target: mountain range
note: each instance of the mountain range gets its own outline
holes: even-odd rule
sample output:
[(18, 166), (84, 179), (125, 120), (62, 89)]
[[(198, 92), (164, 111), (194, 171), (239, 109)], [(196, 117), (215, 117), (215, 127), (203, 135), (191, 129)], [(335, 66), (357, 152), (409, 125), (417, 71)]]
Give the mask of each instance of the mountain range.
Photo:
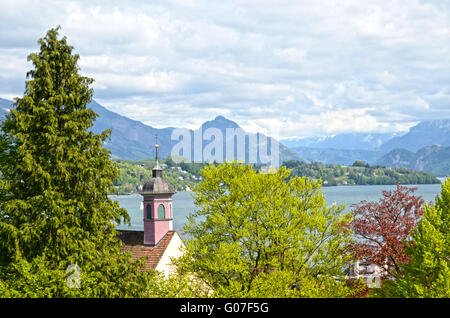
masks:
[(439, 176), (445, 176), (450, 174), (450, 168), (446, 163), (450, 157), (445, 147), (450, 147), (450, 119), (423, 121), (412, 127), (404, 134), (368, 134), (362, 133), (344, 134), (329, 137), (280, 140), (304, 158), (311, 161), (317, 161), (327, 164), (350, 164), (356, 160), (363, 160), (370, 164), (375, 164), (389, 166), (403, 166), (418, 170), (422, 170), (433, 173)]
[(438, 145), (430, 145), (422, 148), (415, 152), (400, 148), (397, 148), (384, 155), (378, 159), (377, 164), (388, 167), (401, 166), (413, 169), (414, 170), (421, 170), (429, 172), (437, 176), (448, 176), (450, 173), (450, 147), (445, 147)]
[[(158, 135), (159, 155), (164, 158), (170, 155), (175, 145), (179, 143), (182, 139), (172, 139), (172, 135), (176, 128), (170, 127), (158, 129), (120, 115), (108, 110), (93, 100), (89, 105), (94, 111), (100, 115), (94, 123), (93, 130), (97, 134), (107, 129), (111, 129), (111, 138), (105, 145), (112, 153), (113, 158), (119, 158), (133, 160), (137, 160), (144, 159), (155, 156), (155, 135)], [(203, 123), (201, 127), (195, 131), (191, 129), (178, 129), (189, 135), (191, 148), (190, 151), (191, 155), (181, 152), (176, 154), (185, 157), (192, 161), (197, 161), (198, 157), (195, 157), (195, 142), (196, 136), (199, 131), (204, 132), (209, 128), (215, 128), (219, 130), (222, 136), (226, 137), (226, 130), (230, 128), (235, 129), (240, 128), (238, 124), (221, 116), (217, 116), (214, 120)], [(277, 143), (280, 150), (280, 163), (289, 160), (303, 160), (298, 154), (272, 139)], [(214, 157), (219, 161), (224, 161), (226, 157), (225, 140), (223, 144), (222, 154), (213, 152), (212, 157)], [(247, 137), (246, 141), (245, 154), (246, 162), (249, 161), (250, 144)], [(212, 141), (202, 139), (202, 146), (201, 150), (204, 150)], [(258, 157), (257, 163), (262, 163)], [(244, 134), (253, 135), (246, 132)], [(234, 150), (236, 152), (237, 143)], [(202, 158), (204, 153), (201, 151)]]
[[(324, 138), (284, 139), (280, 141), (272, 139), (268, 143), (269, 153), (272, 140), (279, 147), (280, 153), (280, 162), (292, 160), (350, 165), (357, 160), (363, 160), (369, 163), (387, 166), (403, 166), (417, 170), (424, 170), (439, 176), (450, 175), (450, 119), (422, 121), (404, 134), (371, 134), (363, 133), (341, 134)], [(183, 139), (172, 140), (172, 135), (177, 127), (155, 128), (111, 111), (94, 101), (88, 105), (99, 115), (91, 129), (97, 134), (107, 129), (111, 129), (111, 139), (105, 142), (105, 147), (111, 151), (112, 157), (133, 160), (138, 160), (154, 157), (155, 153), (154, 143), (156, 134), (158, 135), (159, 153), (163, 158), (171, 154), (172, 149)], [(222, 161), (226, 159), (227, 128), (240, 129), (238, 124), (222, 116), (217, 116), (212, 120), (204, 122), (197, 130), (185, 129), (186, 137), (191, 140), (190, 160), (194, 161), (194, 142), (200, 132), (204, 132), (210, 128), (217, 128), (223, 138), (222, 142), (223, 148), (214, 150), (214, 156)], [(267, 140), (263, 134), (252, 134), (241, 130), (245, 135), (245, 161), (248, 162), (250, 152), (257, 153), (257, 163), (261, 163), (261, 158), (258, 150), (261, 140)], [(0, 98), (0, 119), (6, 114), (11, 106), (12, 101)], [(207, 140), (201, 139), (203, 150), (216, 140), (214, 136)], [(256, 138), (257, 143), (251, 143), (250, 138)], [(237, 142), (235, 142), (234, 153), (237, 153)]]
[(400, 134), (396, 133), (343, 133), (343, 134), (321, 137), (297, 138), (281, 139), (280, 141), (289, 148), (296, 148), (300, 147), (328, 149), (364, 150), (373, 150), (379, 147), (384, 143)]
[[(155, 157), (155, 135), (158, 135), (159, 152), (159, 156), (164, 158), (171, 154), (173, 147), (180, 142), (181, 138), (176, 140), (172, 140), (172, 134), (176, 128), (172, 127), (162, 128), (155, 128), (137, 121), (118, 114), (107, 109), (93, 100), (87, 106), (91, 108), (99, 115), (91, 128), (93, 132), (98, 134), (107, 129), (111, 129), (111, 138), (105, 142), (105, 147), (109, 149), (112, 154), (112, 158), (118, 159), (139, 160)], [(189, 159), (193, 161), (197, 159), (194, 155), (194, 142), (196, 136), (199, 131), (204, 132), (209, 128), (217, 128), (225, 139), (226, 137), (227, 128), (235, 129), (240, 128), (238, 124), (222, 116), (218, 116), (211, 121), (206, 121), (198, 130), (184, 129), (179, 130), (188, 134), (191, 141), (191, 155)], [(241, 131), (247, 135), (245, 147), (245, 162), (249, 161), (249, 154), (251, 150), (257, 153), (256, 163), (264, 163), (260, 156), (259, 149), (260, 141), (266, 140), (266, 136), (259, 134), (253, 134)], [(294, 160), (305, 161), (299, 155), (274, 139), (269, 139), (276, 143), (280, 151), (279, 164), (288, 160)], [(13, 102), (5, 99), (0, 99), (0, 116), (5, 115)], [(226, 157), (225, 140), (223, 140), (223, 146), (222, 155), (213, 153), (213, 157), (217, 157), (217, 161), (224, 161)], [(202, 149), (204, 150), (207, 145), (214, 141), (202, 140)], [(249, 137), (256, 136), (258, 142), (255, 144), (249, 142)], [(237, 139), (233, 150), (237, 153)], [(267, 155), (270, 154), (270, 140), (269, 142)]]
[(415, 152), (424, 147), (436, 144), (446, 147), (450, 147), (450, 119), (440, 119), (438, 120), (429, 120), (421, 122), (409, 129), (408, 133), (401, 136), (395, 137), (387, 141), (380, 146), (379, 150), (386, 153), (397, 148), (400, 148)]
[(352, 149), (332, 148), (310, 147), (293, 147), (295, 148), (290, 148), (302, 157), (309, 161), (314, 162), (320, 162), (324, 164), (336, 164), (351, 165), (357, 160), (362, 160), (370, 164), (375, 164), (378, 158), (384, 154), (377, 150)]

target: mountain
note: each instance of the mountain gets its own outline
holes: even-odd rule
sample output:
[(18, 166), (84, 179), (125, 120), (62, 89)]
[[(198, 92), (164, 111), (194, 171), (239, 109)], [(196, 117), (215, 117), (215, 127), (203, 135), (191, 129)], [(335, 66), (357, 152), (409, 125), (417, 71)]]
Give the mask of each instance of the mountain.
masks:
[(401, 136), (395, 137), (382, 144), (379, 149), (382, 152), (386, 153), (397, 148), (400, 148), (415, 152), (426, 146), (437, 144), (446, 147), (450, 147), (450, 119), (442, 119), (440, 120), (433, 120), (423, 121), (410, 129), (409, 132)]
[[(197, 130), (179, 129), (172, 127), (158, 129), (120, 115), (108, 110), (93, 100), (89, 105), (94, 111), (100, 115), (96, 120), (92, 129), (96, 134), (106, 129), (111, 129), (111, 140), (107, 142), (105, 146), (112, 152), (113, 158), (119, 158), (133, 160), (137, 160), (150, 158), (155, 156), (154, 142), (156, 133), (158, 135), (159, 153), (160, 157), (164, 158), (170, 155), (175, 146), (181, 142), (182, 138), (172, 140), (172, 134), (179, 132), (187, 135), (182, 137), (190, 138), (191, 152), (190, 160), (194, 161), (198, 158), (195, 157), (196, 137), (201, 130), (203, 136), (202, 145), (200, 154), (203, 155), (207, 146), (215, 141), (215, 137), (205, 141), (205, 131), (212, 128), (209, 132), (219, 132), (223, 138), (222, 143), (223, 147), (222, 152), (222, 156), (216, 161), (224, 161), (226, 158), (226, 143), (227, 129), (231, 128), (233, 130), (241, 128), (238, 124), (222, 116), (218, 116), (213, 120), (203, 123), (201, 127)], [(278, 144), (280, 152), (280, 165), (283, 161), (292, 160), (304, 160), (297, 154), (275, 140)], [(250, 142), (247, 136), (245, 150), (246, 162), (249, 161)], [(237, 142), (235, 142), (235, 155), (237, 152)], [(243, 131), (243, 133), (249, 136), (254, 135)], [(258, 156), (257, 163), (262, 163)], [(178, 155), (185, 155), (182, 152)]]
[[(133, 120), (110, 111), (93, 100), (88, 106), (93, 109), (96, 113), (100, 115), (96, 120), (91, 130), (96, 133), (100, 133), (107, 129), (111, 129), (111, 140), (106, 140), (106, 146), (112, 153), (112, 158), (121, 158), (125, 159), (136, 160), (145, 158), (154, 157), (154, 135), (158, 134), (162, 145), (167, 143), (170, 139), (170, 135), (172, 128), (158, 129), (145, 125), (138, 121)], [(11, 106), (12, 101), (0, 98), (0, 118), (4, 115)], [(168, 155), (170, 147), (163, 147), (162, 155)]]
[(208, 121), (202, 124), (201, 128), (204, 130), (211, 128), (216, 128), (220, 129), (224, 134), (226, 128), (231, 128), (235, 129), (240, 128), (238, 124), (228, 119), (223, 116), (219, 115), (214, 118), (214, 120)]
[(306, 160), (324, 163), (325, 164), (338, 164), (350, 165), (356, 160), (363, 160), (373, 165), (383, 153), (377, 149), (385, 142), (398, 135), (395, 133), (348, 133), (331, 136), (323, 137), (300, 138), (292, 139), (283, 139), (281, 142), (294, 151)]
[(111, 139), (106, 141), (106, 146), (112, 153), (112, 157), (131, 160), (137, 160), (149, 158), (155, 156), (155, 135), (158, 134), (158, 143), (160, 144), (159, 153), (161, 157), (165, 157), (170, 154), (171, 146), (170, 136), (174, 128), (169, 128), (159, 129), (148, 126), (138, 121), (130, 119), (126, 117), (110, 111), (93, 100), (88, 106), (94, 110), (99, 115), (96, 119), (92, 128), (93, 132), (98, 134), (107, 129), (111, 129)]
[[(323, 138), (315, 137), (311, 138), (282, 140), (282, 142), (304, 158), (308, 160), (326, 163), (333, 163), (350, 164), (356, 160), (363, 160), (371, 164), (375, 163), (404, 166), (418, 169), (420, 166), (420, 161), (414, 165), (416, 152), (424, 147), (436, 144), (446, 147), (450, 147), (450, 119), (424, 121), (409, 129), (408, 133), (398, 134), (367, 134), (363, 133), (343, 134)], [(436, 168), (440, 173), (445, 172), (445, 168)]]
[(422, 170), (442, 177), (450, 175), (450, 147), (445, 147), (438, 145), (430, 145), (422, 148), (415, 152), (399, 148), (395, 149), (381, 157), (377, 162), (377, 164), (389, 167), (401, 166), (413, 169), (414, 170)]
[(318, 148), (304, 147), (296, 147), (291, 149), (301, 156), (301, 157), (313, 162), (320, 162), (324, 164), (336, 164), (351, 165), (357, 160), (362, 160), (370, 164), (374, 164), (377, 160), (380, 155), (382, 155), (380, 152), (371, 150), (351, 149)]
[[(227, 129), (237, 130), (241, 128), (238, 124), (222, 116), (218, 116), (213, 120), (205, 122), (196, 130), (170, 127), (161, 129), (154, 128), (146, 125), (138, 121), (133, 120), (110, 111), (94, 101), (89, 105), (94, 111), (100, 115), (96, 120), (92, 129), (96, 134), (106, 129), (111, 129), (111, 140), (106, 142), (106, 147), (112, 152), (113, 158), (117, 158), (133, 160), (139, 160), (154, 157), (155, 153), (154, 143), (156, 134), (158, 135), (159, 153), (160, 158), (164, 158), (172, 154), (172, 150), (176, 146), (183, 142), (185, 137), (190, 143), (190, 154), (189, 158), (192, 162), (198, 159), (205, 161), (207, 158), (203, 155), (211, 153), (216, 160), (223, 162), (226, 158), (226, 143)], [(280, 152), (280, 165), (283, 161), (292, 160), (304, 160), (297, 154), (275, 140), (278, 144)], [(215, 151), (205, 151), (210, 144), (214, 143), (216, 137), (214, 133), (220, 134), (222, 138), (222, 156), (216, 155)], [(241, 130), (247, 136), (245, 140), (245, 162), (249, 162), (249, 154), (251, 145), (249, 142), (249, 137), (254, 135)], [(201, 144), (201, 148), (198, 148), (197, 136), (203, 136)], [(210, 132), (213, 136), (207, 140), (204, 132)], [(196, 157), (195, 148), (200, 150), (200, 158)], [(234, 146), (234, 154), (237, 154), (237, 140)], [(177, 155), (188, 156), (183, 151), (175, 154)], [(176, 138), (177, 133), (181, 134), (183, 138)], [(256, 163), (261, 163), (259, 156)], [(174, 140), (172, 140), (172, 134), (174, 134)], [(252, 149), (252, 151), (257, 151), (257, 149)], [(261, 135), (260, 138), (265, 136)]]
[(0, 119), (1, 121), (8, 112), (10, 107), (13, 102), (12, 101), (0, 98)]
[[(258, 164), (259, 163), (264, 163), (264, 160), (260, 153), (260, 145), (263, 143), (267, 143), (267, 148), (264, 148), (264, 155), (270, 156), (272, 147), (272, 142), (274, 142), (274, 147), (279, 150), (279, 164), (281, 164), (285, 161), (291, 160), (306, 161), (294, 151), (272, 138), (260, 133), (250, 133), (246, 132), (236, 123), (222, 116), (217, 116), (214, 120), (205, 122), (201, 127), (202, 133), (208, 135), (208, 132), (212, 134), (216, 131), (222, 139), (222, 161), (227, 160), (227, 144), (232, 142), (234, 146), (232, 152), (236, 157), (240, 156), (245, 157), (245, 162), (255, 162), (255, 157)], [(238, 156), (239, 150), (239, 136), (230, 133), (232, 132), (238, 134), (241, 132), (244, 136), (241, 142), (245, 143), (245, 152)], [(203, 141), (202, 148), (205, 150), (211, 142), (211, 139)], [(194, 135), (200, 131), (196, 130), (191, 137), (194, 139)], [(250, 154), (255, 156), (253, 160)]]
[(382, 133), (378, 134), (372, 133), (346, 133), (331, 136), (319, 137), (285, 139), (279, 140), (285, 145), (290, 148), (296, 148), (300, 147), (315, 148), (337, 149), (360, 150), (373, 150), (379, 147), (385, 142), (398, 135), (395, 133)]
[[(191, 153), (190, 160), (194, 160), (194, 148), (199, 146), (195, 144), (196, 136), (201, 130), (203, 138), (205, 131), (214, 132), (219, 132), (223, 137), (223, 147), (222, 156), (216, 161), (224, 161), (226, 157), (226, 148), (225, 150), (227, 128), (232, 128), (233, 131), (240, 128), (238, 124), (222, 116), (217, 116), (214, 120), (205, 122), (197, 131), (185, 129), (177, 129), (173, 127), (169, 127), (160, 129), (152, 127), (113, 112), (107, 109), (95, 101), (87, 105), (100, 115), (97, 117), (91, 130), (97, 134), (107, 129), (111, 129), (111, 139), (105, 141), (105, 147), (109, 149), (112, 153), (112, 157), (131, 160), (139, 160), (155, 157), (155, 135), (158, 134), (159, 153), (160, 157), (164, 158), (171, 154), (172, 150), (178, 143), (179, 145), (183, 138), (172, 140), (171, 136), (175, 132), (182, 132), (190, 142), (191, 148)], [(259, 141), (266, 140), (264, 135), (260, 134), (251, 134), (241, 130), (246, 136), (245, 154), (246, 162), (248, 162), (250, 150), (258, 152), (257, 163), (262, 163), (258, 150)], [(292, 160), (303, 160), (300, 156), (277, 141), (271, 138), (278, 145), (280, 152), (280, 165), (283, 161)], [(0, 116), (2, 112), (6, 113), (12, 102), (4, 99), (0, 99)], [(209, 145), (214, 142), (214, 137), (209, 140), (203, 140), (200, 150), (204, 150)], [(257, 136), (258, 143), (254, 144), (249, 142), (249, 137)], [(235, 155), (237, 152), (237, 140), (235, 146)], [(214, 128), (218, 130), (209, 130), (209, 128)], [(269, 154), (270, 152), (270, 141), (269, 143)]]

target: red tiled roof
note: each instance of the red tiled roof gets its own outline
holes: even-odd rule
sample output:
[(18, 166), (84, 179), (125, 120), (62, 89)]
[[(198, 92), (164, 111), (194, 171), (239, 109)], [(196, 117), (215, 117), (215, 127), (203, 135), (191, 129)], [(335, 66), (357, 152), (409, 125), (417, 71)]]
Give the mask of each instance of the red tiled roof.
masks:
[(123, 252), (131, 251), (133, 260), (135, 260), (141, 257), (147, 257), (144, 266), (141, 270), (148, 270), (156, 268), (168, 245), (174, 235), (175, 231), (170, 231), (158, 242), (156, 246), (149, 246), (143, 244), (144, 238), (144, 231), (139, 231), (119, 230), (118, 238), (122, 240), (123, 244), (122, 249)]

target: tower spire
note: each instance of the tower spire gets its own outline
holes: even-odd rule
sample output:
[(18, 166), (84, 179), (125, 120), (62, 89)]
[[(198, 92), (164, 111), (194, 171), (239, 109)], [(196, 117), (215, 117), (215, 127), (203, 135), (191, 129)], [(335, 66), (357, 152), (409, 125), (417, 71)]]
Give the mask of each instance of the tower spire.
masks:
[(155, 134), (155, 154), (156, 154), (155, 158), (156, 160), (156, 164), (155, 169), (160, 169), (158, 155), (158, 147), (159, 149), (158, 140), (158, 136), (159, 135)]
[(162, 177), (162, 170), (159, 164), (158, 151), (159, 146), (158, 143), (158, 136), (156, 133), (155, 138), (155, 162), (156, 160), (155, 166), (152, 171), (152, 177)]

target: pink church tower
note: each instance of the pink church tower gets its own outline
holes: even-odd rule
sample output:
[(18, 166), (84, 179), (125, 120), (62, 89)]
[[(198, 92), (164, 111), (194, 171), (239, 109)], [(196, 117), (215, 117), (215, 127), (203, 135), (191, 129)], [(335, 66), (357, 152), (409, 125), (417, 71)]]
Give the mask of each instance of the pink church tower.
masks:
[(140, 193), (143, 197), (143, 206), (144, 216), (143, 220), (144, 224), (144, 245), (155, 246), (168, 232), (173, 230), (172, 196), (175, 192), (169, 182), (163, 178), (162, 171), (158, 161), (158, 150), (159, 146), (156, 139), (155, 149), (156, 151), (156, 164), (152, 171), (152, 177), (144, 184), (141, 192)]

